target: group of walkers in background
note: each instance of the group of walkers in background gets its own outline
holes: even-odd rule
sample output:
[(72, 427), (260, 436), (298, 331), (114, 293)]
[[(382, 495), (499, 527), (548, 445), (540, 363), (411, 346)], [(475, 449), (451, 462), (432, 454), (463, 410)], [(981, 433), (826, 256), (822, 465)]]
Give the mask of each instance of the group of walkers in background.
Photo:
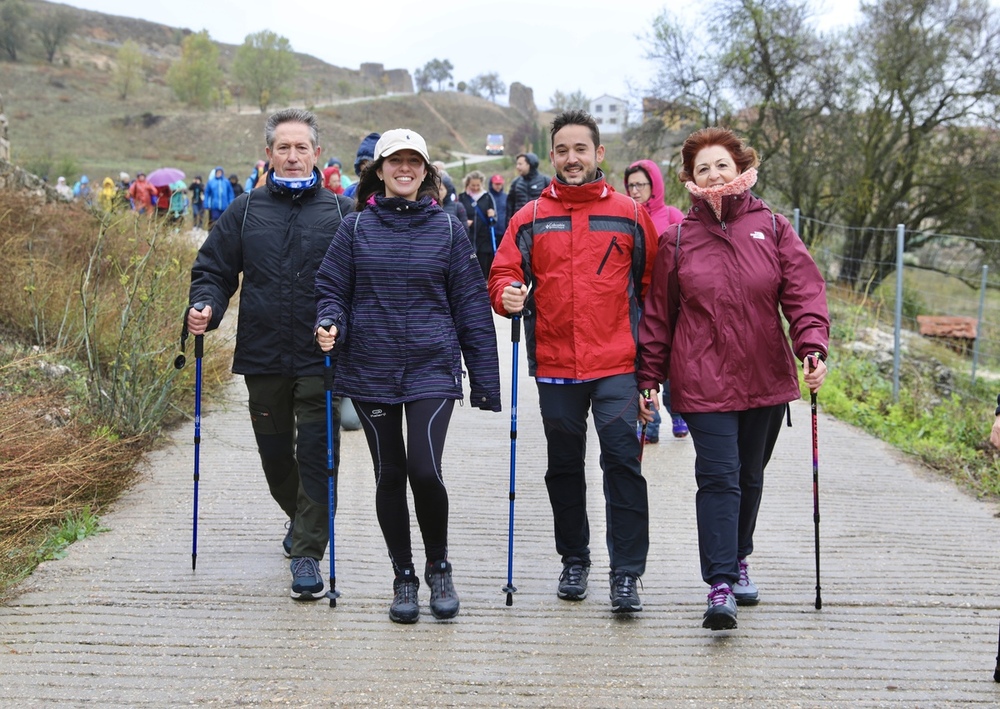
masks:
[[(535, 153), (517, 155), (516, 176), (505, 195), (503, 176), (471, 171), (458, 191), (442, 165), (431, 161), (424, 137), (404, 127), (367, 135), (360, 143), (354, 167), (358, 182), (346, 181), (336, 157), (322, 167), (317, 121), (309, 111), (287, 108), (268, 117), (265, 130), (266, 163), (255, 166), (258, 189), (226, 194), (226, 206), (204, 199), (212, 228), (193, 265), (186, 329), (197, 336), (218, 327), (234, 294), (242, 289), (232, 371), (245, 377), (254, 436), (271, 495), (290, 520), (282, 548), (291, 561), (291, 598), (315, 601), (329, 592), (319, 567), (329, 541), (332, 514), (325, 494), (340, 470), (338, 409), (326, 414), (326, 397), (353, 401), (370, 450), (376, 483), (375, 510), (394, 575), (389, 617), (400, 624), (418, 621), (420, 576), (430, 589), (430, 612), (438, 619), (453, 618), (460, 608), (448, 551), (449, 501), (441, 464), (449, 422), (468, 370), (471, 405), (486, 411), (501, 411), (499, 367), (493, 313), (523, 319), (529, 374), (535, 378), (547, 449), (545, 482), (553, 514), (555, 550), (562, 561), (555, 594), (572, 603), (587, 598), (591, 561), (585, 458), (588, 417), (592, 411), (601, 452), (612, 613), (629, 614), (643, 610), (638, 591), (649, 547), (649, 507), (637, 423), (650, 428), (669, 395), (674, 435), (690, 435), (695, 448), (696, 506), (702, 577), (709, 589), (702, 626), (714, 630), (736, 628), (737, 605), (755, 605), (761, 596), (748, 571), (765, 470), (789, 404), (799, 395), (798, 359), (808, 388), (816, 392), (825, 378), (829, 331), (824, 279), (789, 222), (753, 194), (758, 154), (729, 129), (698, 130), (683, 143), (681, 179), (692, 196), (687, 215), (663, 204), (663, 178), (656, 163), (641, 159), (625, 170), (624, 194), (613, 189), (600, 167), (606, 153), (595, 120), (583, 110), (560, 113), (550, 127), (552, 179), (540, 173)], [(423, 574), (413, 558), (407, 484), (424, 547)], [(333, 469), (325, 465), (329, 425), (336, 431)]]

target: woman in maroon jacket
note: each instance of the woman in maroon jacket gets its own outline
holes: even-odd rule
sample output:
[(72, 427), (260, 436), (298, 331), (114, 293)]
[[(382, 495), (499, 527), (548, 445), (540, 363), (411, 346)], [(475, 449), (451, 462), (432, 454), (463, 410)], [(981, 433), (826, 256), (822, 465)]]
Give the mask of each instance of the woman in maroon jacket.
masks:
[[(765, 471), (788, 404), (800, 396), (795, 356), (802, 361), (806, 384), (815, 392), (825, 379), (829, 329), (824, 280), (804, 245), (784, 216), (776, 215), (750, 191), (757, 179), (758, 154), (728, 129), (706, 128), (693, 133), (683, 144), (681, 178), (692, 196), (692, 206), (682, 224), (663, 235), (640, 328), (639, 387), (656, 390), (659, 382), (671, 381), (672, 406), (687, 421), (696, 452), (696, 505), (702, 576), (711, 589), (702, 626), (714, 630), (736, 628), (736, 605), (756, 605), (759, 591), (748, 575), (747, 558), (753, 550), (753, 537)], [(791, 347), (782, 326), (782, 314), (789, 324)], [(654, 392), (653, 407), (660, 405)]]

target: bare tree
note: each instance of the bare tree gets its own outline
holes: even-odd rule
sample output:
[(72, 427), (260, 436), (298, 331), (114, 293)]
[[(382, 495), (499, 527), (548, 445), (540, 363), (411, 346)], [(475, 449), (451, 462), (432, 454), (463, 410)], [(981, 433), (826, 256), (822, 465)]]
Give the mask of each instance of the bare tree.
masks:
[(35, 17), (33, 24), (34, 30), (45, 51), (48, 62), (53, 64), (55, 55), (59, 49), (77, 28), (79, 20), (76, 14), (68, 8), (58, 6), (55, 10)]
[(7, 54), (11, 61), (18, 62), (18, 54), (25, 47), (27, 35), (26, 29), (31, 16), (31, 9), (21, 0), (3, 0), (0, 4), (0, 46)]
[[(930, 223), (940, 226), (965, 223), (976, 189), (962, 178), (987, 151), (1000, 97), (1000, 35), (997, 13), (985, 0), (880, 0), (862, 5), (863, 22), (838, 34), (821, 35), (811, 26), (808, 0), (721, 0), (711, 21), (698, 28), (683, 28), (665, 13), (655, 21), (651, 56), (662, 61), (654, 93), (666, 105), (694, 108), (704, 125), (727, 124), (744, 132), (763, 158), (759, 190), (783, 208), (797, 207), (820, 220), (837, 220), (853, 227), (844, 247), (844, 266), (839, 277), (851, 286), (860, 282), (855, 266), (872, 253), (891, 261), (895, 245), (880, 242), (878, 228), (904, 223), (914, 228)], [(819, 225), (803, 235), (807, 242), (819, 236)], [(997, 204), (984, 205), (980, 189), (979, 209), (999, 210)]]

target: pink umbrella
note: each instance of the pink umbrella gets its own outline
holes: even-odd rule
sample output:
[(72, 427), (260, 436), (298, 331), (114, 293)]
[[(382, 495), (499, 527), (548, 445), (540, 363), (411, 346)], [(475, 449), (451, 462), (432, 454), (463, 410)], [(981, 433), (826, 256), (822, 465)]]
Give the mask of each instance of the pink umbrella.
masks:
[(163, 167), (153, 171), (147, 175), (147, 181), (155, 187), (167, 186), (179, 180), (183, 180), (186, 176), (184, 172), (175, 168)]

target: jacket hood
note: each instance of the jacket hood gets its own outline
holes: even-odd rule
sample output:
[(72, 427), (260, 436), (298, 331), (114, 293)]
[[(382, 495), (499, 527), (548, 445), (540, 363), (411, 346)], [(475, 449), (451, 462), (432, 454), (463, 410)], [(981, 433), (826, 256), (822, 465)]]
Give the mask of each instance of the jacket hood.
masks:
[(108, 188), (114, 188), (115, 184), (113, 179), (109, 177), (105, 177), (103, 181), (103, 187)]
[(522, 153), (529, 165), (530, 172), (533, 172), (537, 170), (540, 164), (538, 156), (532, 152)]
[[(212, 174), (212, 179), (220, 179), (225, 178), (225, 174), (224, 170), (222, 166), (218, 166), (213, 169)], [(217, 178), (216, 172), (221, 171), (222, 173), (221, 177)]]
[[(676, 209), (668, 207), (664, 202), (664, 195), (665, 191), (663, 177), (661, 171), (655, 162), (646, 159), (633, 162), (628, 169), (638, 167), (647, 175), (651, 184), (651, 192), (650, 197), (642, 206), (649, 213), (658, 234), (663, 234), (671, 224), (677, 223), (683, 219), (683, 213)], [(627, 185), (628, 178), (626, 177), (623, 184)], [(630, 194), (626, 188), (626, 194)]]
[(377, 132), (371, 132), (362, 140), (359, 146), (354, 164), (354, 168), (356, 175), (360, 176), (361, 172), (361, 162), (365, 159), (374, 160), (374, 151), (381, 134)]

